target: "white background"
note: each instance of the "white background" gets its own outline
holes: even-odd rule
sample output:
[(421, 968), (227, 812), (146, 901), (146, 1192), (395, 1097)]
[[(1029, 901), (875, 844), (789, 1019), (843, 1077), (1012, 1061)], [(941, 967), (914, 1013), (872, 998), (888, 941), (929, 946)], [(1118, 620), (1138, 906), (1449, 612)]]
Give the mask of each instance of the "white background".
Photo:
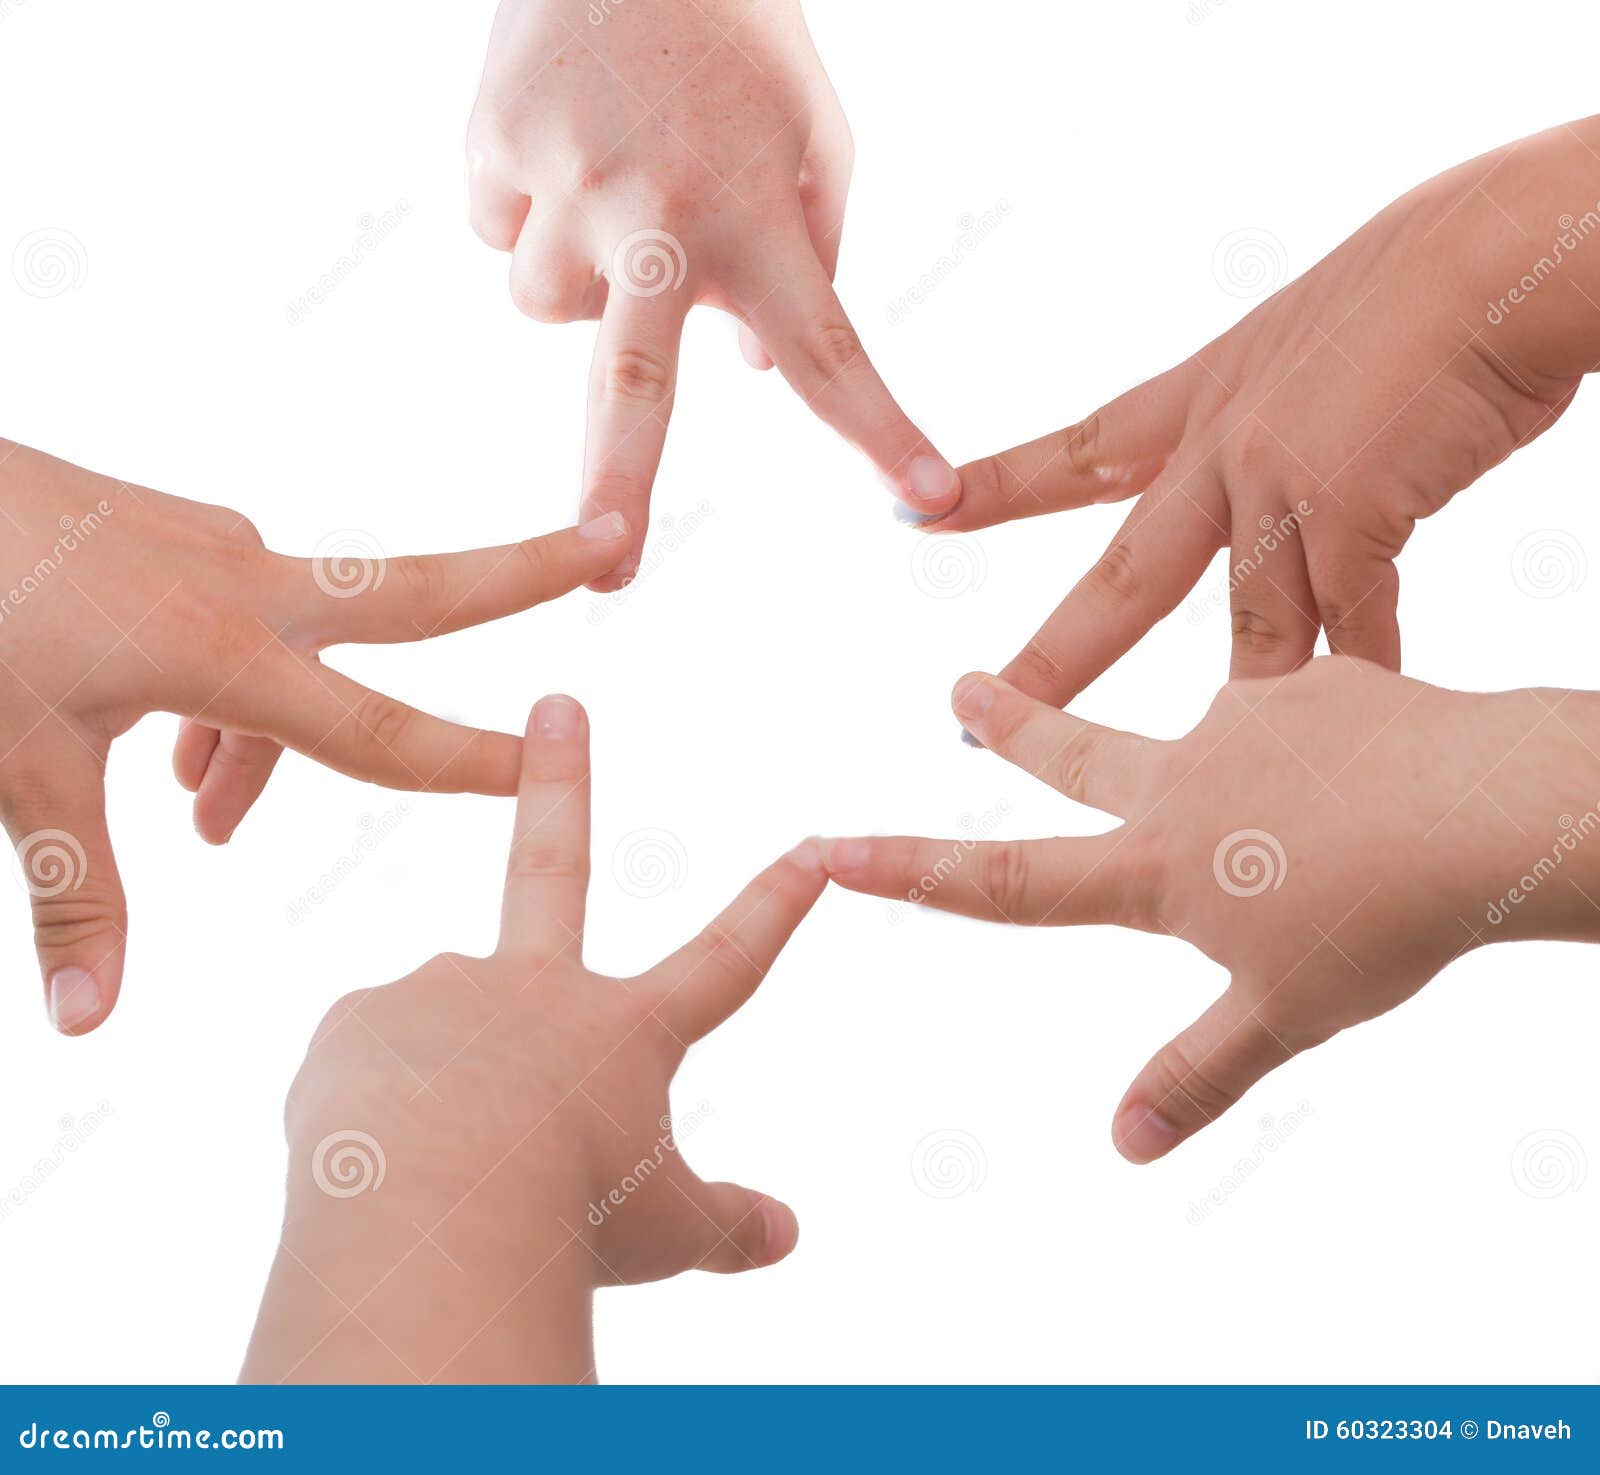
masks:
[[(1176, 940), (1099, 929), (1030, 933), (826, 895), (754, 1004), (688, 1061), (675, 1101), (711, 1109), (685, 1149), (699, 1170), (781, 1193), (801, 1214), (802, 1247), (781, 1269), (601, 1295), (599, 1369), (610, 1380), (1593, 1380), (1600, 1179), (1542, 1199), (1521, 1190), (1523, 1138), (1564, 1133), (1600, 1168), (1595, 953), (1567, 945), (1496, 947), (1462, 960), (1411, 1004), (1279, 1070), (1215, 1127), (1156, 1167), (1133, 1169), (1109, 1145), (1109, 1114), (1138, 1066), (1222, 987), (1218, 969)], [(7, 0), (0, 4), (0, 432), (117, 476), (242, 510), (286, 553), (355, 528), (395, 553), (496, 543), (568, 523), (577, 497), (590, 326), (540, 327), (514, 314), (500, 258), (467, 229), (461, 144), (493, 6), (287, 0), (272, 6)], [(1594, 109), (1594, 6), (1551, 0), (1528, 27), (1489, 3), (1294, 5), (833, 3), (809, 6), (816, 40), (851, 117), (859, 154), (839, 285), (886, 380), (956, 462), (1049, 431), (1190, 352), (1250, 307), (1213, 269), (1219, 242), (1248, 230), (1296, 275), (1403, 189), (1467, 156)], [(711, 511), (615, 608), (588, 594), (428, 646), (336, 652), (343, 669), (447, 715), (513, 730), (547, 689), (580, 695), (595, 721), (596, 857), (588, 958), (631, 972), (683, 940), (773, 854), (810, 832), (900, 829), (953, 835), (1008, 803), (998, 836), (1094, 831), (1104, 822), (958, 740), (946, 693), (961, 671), (1001, 665), (1105, 544), (1123, 510), (1098, 508), (964, 538), (937, 564), (862, 463), (784, 388), (741, 364), (728, 319), (693, 316), (655, 517)], [(290, 755), (229, 848), (204, 847), (167, 765), (176, 719), (154, 717), (116, 746), (110, 808), (134, 918), (122, 1005), (94, 1037), (65, 1041), (45, 1025), (22, 890), (0, 882), (0, 1192), (57, 1154), (61, 1166), (0, 1222), (0, 1377), (12, 1380), (227, 1380), (235, 1374), (275, 1240), (284, 1170), (280, 1102), (315, 1021), (339, 993), (402, 975), (432, 953), (492, 944), (510, 803), (423, 797), (370, 853), (360, 838), (401, 801)], [(1527, 532), (1556, 528), (1600, 555), (1600, 396), (1590, 391), (1559, 426), (1421, 528), (1401, 561), (1409, 672), (1447, 686), (1600, 685), (1594, 642), (1600, 571), (1561, 598), (1530, 599), (1512, 577), (1511, 550)], [(1170, 737), (1196, 721), (1226, 672), (1227, 616), (1177, 614), (1077, 703), (1082, 714)], [(84, 279), (56, 297), (29, 296), (6, 267), (16, 242), (47, 228), (80, 244)], [(285, 312), (377, 216), (406, 201), (406, 219), (303, 323)], [(977, 217), (1005, 202), (1004, 223), (897, 326), (887, 311)], [(639, 829), (666, 831), (672, 890), (633, 897), (615, 874)], [(290, 906), (352, 852), (361, 865), (297, 923)], [(928, 1157), (953, 1140), (956, 1197), (930, 1196)], [(1260, 1167), (1204, 1216), (1191, 1211), (1245, 1159)], [(110, 1116), (73, 1152), (57, 1142), (103, 1100)]]

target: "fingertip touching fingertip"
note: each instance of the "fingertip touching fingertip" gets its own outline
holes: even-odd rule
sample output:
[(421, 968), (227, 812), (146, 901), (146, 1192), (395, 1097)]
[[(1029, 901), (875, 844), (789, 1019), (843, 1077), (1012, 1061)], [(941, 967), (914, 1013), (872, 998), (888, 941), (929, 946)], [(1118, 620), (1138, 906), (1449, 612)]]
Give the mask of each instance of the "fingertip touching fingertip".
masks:
[(956, 714), (967, 722), (975, 722), (983, 718), (992, 705), (996, 694), (993, 680), (985, 673), (974, 672), (961, 676), (952, 690), (952, 707)]
[(869, 851), (868, 843), (864, 838), (831, 838), (820, 842), (820, 850), (824, 865), (830, 875), (839, 876), (851, 874), (862, 868), (866, 863)]
[(614, 542), (626, 537), (630, 530), (627, 520), (619, 510), (588, 518), (580, 524), (577, 530), (580, 539), (593, 542)]
[(784, 858), (811, 878), (818, 880), (826, 880), (827, 870), (823, 860), (820, 839), (811, 835), (787, 852)]

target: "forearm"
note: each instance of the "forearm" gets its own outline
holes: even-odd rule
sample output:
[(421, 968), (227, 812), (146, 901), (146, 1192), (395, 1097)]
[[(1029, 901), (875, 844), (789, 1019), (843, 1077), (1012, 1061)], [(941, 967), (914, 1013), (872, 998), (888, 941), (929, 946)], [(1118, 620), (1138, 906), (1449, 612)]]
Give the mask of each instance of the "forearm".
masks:
[[(1600, 364), (1600, 116), (1562, 125), (1514, 143), (1440, 176), (1432, 207), (1418, 223), (1424, 233), (1415, 244), (1424, 251), (1448, 238), (1456, 243), (1456, 259), (1443, 264), (1469, 284), (1471, 308), (1465, 319), (1500, 365), (1541, 389), (1540, 379), (1578, 379)], [(1467, 217), (1468, 230), (1432, 233), (1430, 223), (1460, 209)]]

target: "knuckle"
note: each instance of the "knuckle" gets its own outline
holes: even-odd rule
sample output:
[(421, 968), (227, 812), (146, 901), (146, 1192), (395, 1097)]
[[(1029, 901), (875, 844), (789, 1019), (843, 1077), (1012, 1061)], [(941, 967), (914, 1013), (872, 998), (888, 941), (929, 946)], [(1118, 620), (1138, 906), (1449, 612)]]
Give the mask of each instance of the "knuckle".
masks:
[(814, 326), (805, 339), (805, 349), (808, 365), (816, 375), (825, 380), (833, 380), (844, 374), (863, 360), (863, 351), (860, 339), (853, 327), (842, 318), (823, 322)]
[(959, 470), (964, 500), (977, 502), (985, 506), (999, 506), (1011, 500), (1015, 493), (1007, 489), (1017, 484), (1017, 479), (1006, 470), (1000, 457), (992, 456), (964, 466)]
[(423, 555), (409, 555), (391, 561), (388, 567), (406, 588), (408, 602), (416, 609), (427, 614), (435, 613), (444, 605), (446, 597), (446, 582), (443, 568), (437, 560)]
[(1027, 692), (1054, 692), (1060, 687), (1064, 668), (1037, 639), (1029, 642), (1018, 654), (1007, 673), (1012, 684)]
[(96, 881), (91, 874), (80, 887), (52, 895), (35, 894), (32, 900), (32, 917), (36, 947), (41, 953), (52, 954), (78, 949), (89, 943), (104, 945), (113, 942), (126, 932), (126, 914), (122, 896), (103, 881)]
[(1074, 733), (1055, 759), (1055, 785), (1070, 796), (1077, 797), (1085, 792), (1092, 767), (1095, 761), (1099, 746), (1098, 736), (1090, 731)]
[(393, 751), (405, 738), (410, 729), (415, 714), (403, 704), (378, 692), (369, 692), (361, 697), (354, 711), (356, 724), (374, 743)]
[(1288, 646), (1288, 635), (1276, 621), (1246, 606), (1233, 609), (1231, 622), (1233, 641), (1236, 649), (1259, 655), (1276, 655)]
[(571, 850), (544, 839), (530, 837), (515, 848), (511, 857), (509, 869), (514, 878), (524, 880), (558, 880), (583, 881), (587, 879), (588, 868)]
[(538, 269), (514, 270), (509, 277), (510, 292), (514, 305), (520, 313), (538, 322), (555, 323), (570, 321), (578, 311), (579, 295), (572, 280), (551, 271)]
[(984, 852), (980, 869), (981, 885), (992, 903), (1008, 918), (1021, 913), (1027, 898), (1030, 868), (1026, 853), (1016, 844), (1002, 843)]
[(708, 968), (726, 980), (732, 980), (747, 975), (749, 968), (736, 936), (722, 922), (713, 920), (704, 930), (701, 938), (702, 946), (701, 967)]
[(1195, 1060), (1191, 1049), (1183, 1041), (1173, 1041), (1162, 1050), (1156, 1061), (1158, 1100), (1166, 1099), (1196, 1110), (1208, 1120), (1220, 1115), (1238, 1102), (1238, 1094), (1220, 1082), (1205, 1060)]
[(1070, 471), (1076, 475), (1082, 475), (1095, 469), (1100, 463), (1100, 448), (1102, 436), (1102, 415), (1097, 411), (1075, 426), (1068, 433), (1064, 453)]
[(612, 356), (605, 370), (602, 392), (606, 400), (612, 403), (657, 406), (666, 400), (673, 391), (675, 372), (673, 363), (665, 356), (653, 350), (638, 348), (627, 348), (619, 351)]
[(1130, 604), (1136, 600), (1140, 589), (1140, 577), (1136, 556), (1127, 542), (1118, 542), (1109, 547), (1086, 575), (1086, 583), (1108, 601), (1121, 605)]
[(551, 559), (547, 546), (542, 538), (523, 539), (512, 546), (523, 566), (528, 581), (535, 589), (543, 589), (551, 573)]

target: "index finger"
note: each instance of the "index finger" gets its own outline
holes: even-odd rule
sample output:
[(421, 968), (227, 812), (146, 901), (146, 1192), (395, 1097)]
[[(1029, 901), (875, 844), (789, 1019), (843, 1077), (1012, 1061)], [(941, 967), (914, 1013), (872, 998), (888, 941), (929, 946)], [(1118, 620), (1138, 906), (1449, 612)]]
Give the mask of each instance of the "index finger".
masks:
[(660, 291), (638, 284), (623, 261), (615, 269), (597, 340), (590, 374), (582, 515), (586, 520), (616, 511), (627, 518), (633, 533), (625, 556), (615, 569), (590, 581), (593, 589), (612, 590), (622, 586), (637, 570), (645, 540), (651, 491), (660, 463), (672, 409), (683, 323), (691, 301), (687, 289), (676, 285)]
[(749, 999), (826, 886), (827, 878), (815, 840), (807, 840), (762, 872), (699, 936), (659, 965), (649, 976), (664, 989), (654, 1012), (687, 1045), (711, 1032)]
[(555, 695), (543, 698), (531, 711), (524, 741), (516, 811), (502, 910), (500, 949), (535, 950), (553, 955), (575, 945), (580, 955), (590, 863), (590, 772), (588, 719), (582, 707), (569, 696)]
[(975, 673), (962, 678), (953, 692), (953, 707), (968, 730), (991, 750), (1078, 801), (1125, 819), (1130, 817), (1149, 762), (1159, 745), (1138, 735), (1092, 723), (1028, 697), (995, 678)]
[(801, 230), (764, 277), (749, 275), (739, 288), (740, 310), (781, 373), (819, 417), (870, 458), (915, 520), (943, 516), (961, 500), (961, 482), (956, 472), (899, 407), (872, 364), (807, 237)]
[(1145, 892), (1120, 849), (1121, 830), (1103, 836), (996, 842), (899, 837), (849, 837), (823, 841), (823, 853), (830, 879), (847, 889), (981, 919), (1025, 925), (1110, 924), (1138, 926)]
[(567, 593), (614, 566), (628, 548), (629, 528), (622, 518), (613, 514), (555, 533), (512, 544), (453, 553), (387, 558), (375, 541), (362, 534), (335, 535), (320, 554), (309, 559), (283, 558), (289, 575), (279, 601), (283, 613), (316, 649), (344, 642), (389, 643), (419, 640), (499, 619)]
[(1226, 508), (1219, 481), (1210, 475), (1195, 489), (1179, 483), (1153, 487), (1134, 507), (1111, 545), (1000, 675), (1020, 691), (1061, 707), (1135, 645), (1156, 623), (1172, 611), (1200, 577), (1226, 535)]

